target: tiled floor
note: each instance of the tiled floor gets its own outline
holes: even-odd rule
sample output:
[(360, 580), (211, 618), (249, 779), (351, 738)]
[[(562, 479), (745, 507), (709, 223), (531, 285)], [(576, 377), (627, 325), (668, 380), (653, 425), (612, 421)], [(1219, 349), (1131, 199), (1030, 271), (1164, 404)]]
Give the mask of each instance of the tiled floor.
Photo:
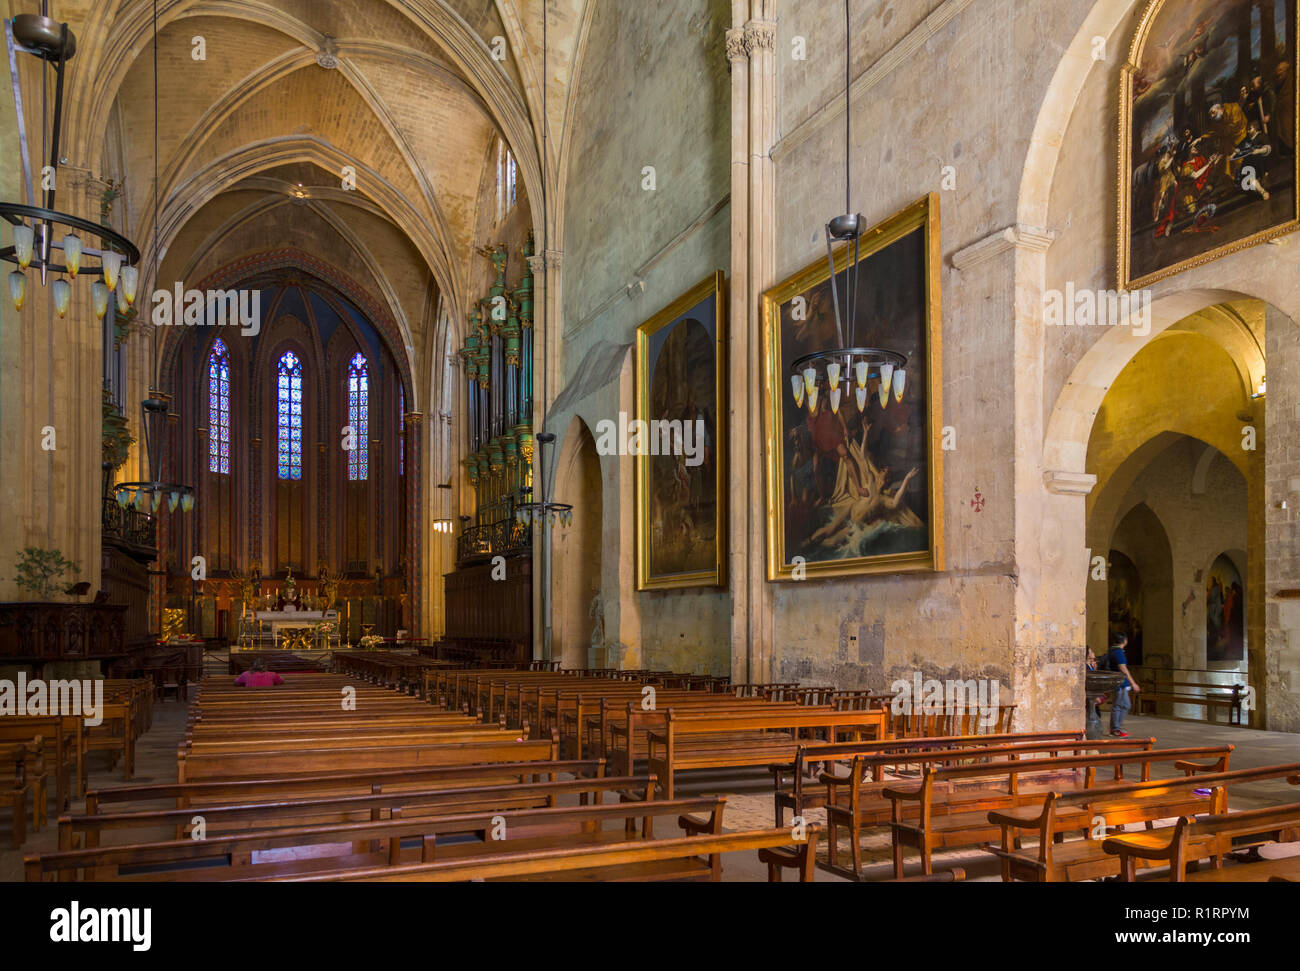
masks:
[[(1161, 747), (1234, 744), (1231, 767), (1240, 768), (1300, 761), (1300, 736), (1194, 722), (1131, 716), (1125, 727), (1135, 736), (1154, 736)], [(679, 778), (676, 789), (681, 797), (709, 793), (727, 794), (726, 818), (729, 831), (774, 826), (770, 774), (763, 769), (690, 773)], [(176, 749), (183, 734), (187, 705), (169, 700), (155, 705), (153, 728), (137, 742), (137, 768), (132, 783), (173, 781), (175, 777)], [(49, 811), (50, 824), (39, 833), (30, 833), (21, 851), (10, 849), (11, 821), (7, 812), (0, 819), (0, 881), (23, 880), (22, 856), (57, 848), (57, 808), (51, 791)], [(1300, 792), (1282, 780), (1235, 787), (1232, 796), (1232, 809), (1244, 809), (1300, 800)], [(959, 865), (966, 870), (968, 880), (998, 880), (994, 859), (979, 850), (945, 853), (935, 858), (936, 869)], [(754, 853), (724, 855), (724, 881), (765, 880), (767, 875)], [(868, 877), (887, 877), (889, 870), (889, 837), (879, 829), (864, 840), (864, 856), (869, 862)], [(89, 770), (90, 788), (103, 788), (127, 783), (120, 766), (110, 772), (104, 753), (93, 754)], [(833, 882), (841, 879), (819, 869), (816, 880)], [(824, 812), (811, 812), (809, 822), (824, 822)], [(84, 803), (75, 800), (69, 811), (83, 812)]]

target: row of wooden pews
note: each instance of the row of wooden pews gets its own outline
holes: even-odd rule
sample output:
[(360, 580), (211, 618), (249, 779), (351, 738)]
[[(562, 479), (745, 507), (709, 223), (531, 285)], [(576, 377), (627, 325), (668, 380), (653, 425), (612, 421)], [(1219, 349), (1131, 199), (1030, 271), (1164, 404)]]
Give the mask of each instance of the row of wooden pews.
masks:
[(787, 873), (811, 880), (820, 828), (725, 832), (723, 796), (659, 800), (657, 779), (646, 773), (609, 773), (603, 758), (561, 760), (556, 733), (546, 737), (422, 699), (341, 674), (302, 674), (273, 689), (236, 688), (224, 679), (208, 679), (200, 685), (179, 751), (175, 785), (125, 786), (88, 793), (85, 813), (59, 818), (59, 851), (27, 857), (28, 880), (138, 880), (180, 882), (215, 880), (717, 880), (724, 852), (755, 851), (773, 879)]
[[(32, 796), (31, 828), (38, 832), (46, 823), (48, 790), (52, 780), (58, 808), (65, 811), (73, 798), (84, 796), (88, 782), (90, 752), (106, 751), (108, 770), (113, 771), (121, 760), (125, 778), (133, 776), (136, 741), (152, 725), (153, 695), (149, 682), (143, 679), (105, 679), (98, 682), (103, 690), (99, 724), (92, 727), (79, 714), (23, 715), (7, 714), (0, 717), (0, 771), (5, 779), (2, 802), (13, 809), (13, 845), (20, 846), (27, 831), (27, 796)], [(82, 699), (83, 709), (94, 699)], [(80, 683), (77, 698), (85, 685)]]
[(820, 738), (834, 740), (885, 736), (888, 715), (884, 709), (778, 700), (776, 690), (707, 691), (696, 687), (670, 688), (662, 672), (613, 678), (577, 672), (449, 669), (426, 672), (424, 693), (444, 706), (475, 714), (487, 721), (498, 720), (529, 735), (556, 734), (565, 757), (606, 757), (617, 772), (629, 772), (644, 758), (665, 796), (672, 799), (677, 771), (759, 765), (792, 760), (801, 741)]
[[(1158, 749), (1153, 738), (1086, 740), (1080, 732), (1013, 735), (913, 738), (801, 746), (793, 763), (773, 765), (775, 824), (783, 826), (787, 810), (797, 818), (816, 808), (826, 811), (827, 856), (819, 865), (849, 879), (864, 879), (862, 841), (868, 830), (884, 827), (891, 833), (894, 879), (904, 879), (907, 852), (919, 852), (922, 877), (933, 877), (933, 854), (944, 850), (981, 848), (999, 858), (1004, 880), (1055, 881), (1133, 877), (1139, 869), (1169, 863), (1176, 880), (1191, 860), (1212, 860), (1217, 874), (1230, 840), (1237, 850), (1272, 841), (1290, 842), (1300, 836), (1300, 805), (1257, 814), (1227, 813), (1230, 786), (1281, 778), (1300, 785), (1300, 763), (1229, 770), (1232, 745)], [(1245, 880), (1300, 876), (1300, 857), (1225, 868)], [(1180, 827), (1154, 827), (1158, 821), (1181, 817)], [(1131, 823), (1145, 827), (1140, 833), (1115, 833)], [(842, 862), (841, 835), (847, 835), (849, 861)], [(1217, 879), (1199, 874), (1185, 879)]]

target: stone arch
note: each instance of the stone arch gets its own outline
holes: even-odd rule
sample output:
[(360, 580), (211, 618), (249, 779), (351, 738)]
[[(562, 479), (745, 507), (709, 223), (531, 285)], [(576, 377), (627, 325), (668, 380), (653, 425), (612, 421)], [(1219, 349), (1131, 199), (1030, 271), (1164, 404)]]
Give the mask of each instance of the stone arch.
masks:
[(596, 604), (601, 592), (603, 540), (603, 508), (601, 467), (594, 437), (586, 422), (576, 415), (570, 421), (555, 469), (553, 494), (574, 506), (573, 523), (566, 529), (553, 529), (555, 602), (552, 638), (552, 656), (561, 659), (564, 668), (581, 668), (606, 665), (605, 641), (602, 636), (606, 613), (603, 603)]
[[(1173, 556), (1167, 528), (1158, 515), (1144, 502), (1139, 502), (1116, 524), (1108, 540), (1110, 547), (1126, 555), (1134, 564), (1142, 579), (1143, 602), (1142, 623), (1142, 642), (1132, 656), (1131, 663), (1149, 663), (1164, 656), (1173, 664)], [(1112, 604), (1107, 604), (1108, 627)]]

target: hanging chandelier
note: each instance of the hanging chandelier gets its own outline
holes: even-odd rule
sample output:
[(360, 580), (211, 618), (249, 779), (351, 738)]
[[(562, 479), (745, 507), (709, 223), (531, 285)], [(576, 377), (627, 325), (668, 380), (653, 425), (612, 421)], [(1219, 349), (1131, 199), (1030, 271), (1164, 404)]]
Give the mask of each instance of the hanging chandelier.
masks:
[[(571, 524), (573, 519), (573, 505), (548, 500), (546, 492), (546, 448), (554, 443), (556, 436), (548, 431), (535, 435), (539, 446), (539, 458), (538, 467), (541, 471), (541, 501), (518, 504), (515, 509), (516, 520), (522, 525), (558, 525), (565, 527)], [(523, 489), (529, 494), (531, 489)]]
[[(849, 0), (845, 0), (846, 48), (845, 73), (845, 184), (846, 214), (833, 218), (825, 228), (831, 287), (839, 345), (799, 357), (790, 364), (790, 379), (796, 407), (807, 405), (809, 414), (815, 414), (820, 406), (828, 406), (836, 415), (844, 398), (852, 399), (861, 413), (866, 411), (871, 379), (878, 381), (876, 392), (881, 408), (887, 407), (891, 393), (896, 402), (902, 400), (906, 383), (906, 356), (896, 351), (856, 345), (857, 305), (861, 285), (860, 249), (864, 218), (851, 210), (851, 37)], [(836, 243), (844, 243), (845, 261), (842, 301), (834, 249)]]
[[(8, 294), (16, 310), (22, 310), (28, 295), (27, 269), (38, 267), (43, 286), (51, 273), (58, 274), (51, 287), (54, 309), (61, 319), (70, 306), (73, 282), (82, 274), (99, 277), (91, 284), (92, 304), (96, 317), (102, 321), (109, 307), (111, 295), (116, 292), (119, 311), (125, 312), (135, 301), (138, 283), (139, 250), (128, 239), (109, 228), (55, 209), (66, 65), (76, 52), (76, 38), (67, 25), (48, 18), (48, 3), (42, 3), (42, 14), (20, 14), (3, 23), (16, 115), (26, 204), (0, 201), (0, 215), (12, 225), (13, 244), (0, 250), (0, 259), (17, 267), (7, 275)], [(56, 88), (49, 163), (42, 173), (43, 205), (34, 205), (35, 193), (17, 65), (17, 53), (31, 54), (55, 68)]]
[(158, 512), (165, 498), (168, 512), (173, 512), (179, 507), (184, 512), (189, 512), (195, 507), (196, 497), (194, 487), (183, 484), (161, 482), (161, 459), (159, 454), (165, 433), (169, 407), (166, 396), (155, 390), (142, 402), (141, 409), (146, 451), (151, 479), (147, 481), (120, 483), (112, 487), (119, 506), (124, 508), (133, 503), (138, 512)]
[[(194, 509), (196, 501), (195, 487), (185, 484), (163, 482), (161, 456), (169, 409), (169, 397), (155, 388), (141, 404), (142, 418), (150, 480), (116, 484), (114, 488), (116, 502), (123, 508), (132, 503), (139, 512), (157, 512), (165, 499), (169, 513), (178, 508), (187, 513)], [(159, 254), (155, 268), (155, 280), (161, 274), (161, 248), (158, 244), (159, 234), (158, 161), (159, 157), (158, 42), (158, 3), (153, 1), (153, 40), (154, 188), (154, 228), (155, 252)], [(153, 345), (154, 367), (158, 366), (157, 328), (154, 328)]]

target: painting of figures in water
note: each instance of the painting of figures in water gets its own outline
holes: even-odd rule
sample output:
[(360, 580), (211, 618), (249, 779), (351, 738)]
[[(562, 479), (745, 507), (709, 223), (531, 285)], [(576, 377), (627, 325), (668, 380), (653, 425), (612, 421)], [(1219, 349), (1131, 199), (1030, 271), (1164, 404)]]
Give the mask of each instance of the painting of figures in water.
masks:
[(725, 303), (723, 274), (717, 272), (637, 329), (637, 417), (645, 447), (637, 450), (638, 590), (720, 585), (724, 584), (725, 490), (725, 444), (722, 390), (725, 378), (723, 343)]
[[(828, 261), (820, 260), (765, 295), (766, 439), (768, 514), (768, 575), (776, 579), (942, 568), (941, 453), (937, 447), (941, 364), (938, 277), (938, 201), (930, 195), (864, 235), (859, 261), (856, 324), (844, 328), (855, 346), (881, 348), (905, 358), (904, 366), (839, 375), (833, 388), (825, 371), (814, 383), (791, 371), (804, 355), (841, 346)], [(840, 246), (836, 276), (842, 294), (849, 254)]]
[(1241, 661), (1244, 657), (1245, 626), (1244, 617), (1244, 589), (1240, 573), (1232, 560), (1227, 555), (1219, 555), (1215, 561), (1206, 580), (1207, 632), (1206, 647), (1208, 662)]
[(1296, 0), (1155, 0), (1147, 10), (1134, 41), (1130, 63), (1123, 72), (1120, 177), (1120, 287), (1132, 289), (1296, 228), (1298, 221), (1296, 130), (1297, 119)]

